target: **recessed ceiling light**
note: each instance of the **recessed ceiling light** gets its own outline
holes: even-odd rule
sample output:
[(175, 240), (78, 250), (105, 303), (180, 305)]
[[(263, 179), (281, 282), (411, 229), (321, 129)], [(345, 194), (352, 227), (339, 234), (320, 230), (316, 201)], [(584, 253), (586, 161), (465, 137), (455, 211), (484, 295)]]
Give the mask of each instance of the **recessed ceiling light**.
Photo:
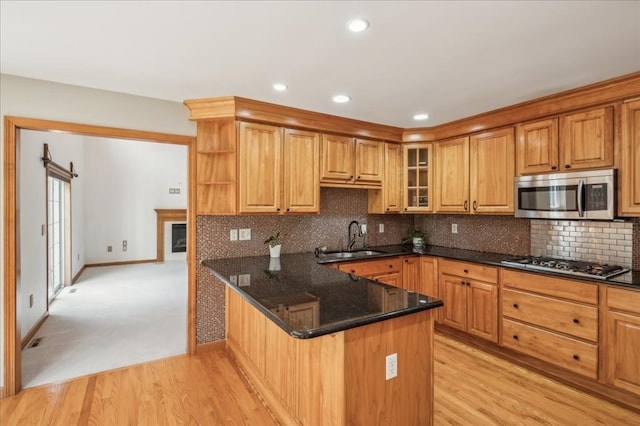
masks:
[(425, 120), (429, 118), (429, 115), (425, 113), (418, 113), (420, 114), (415, 114), (413, 117), (414, 120)]
[(363, 19), (357, 18), (351, 20), (347, 22), (347, 27), (350, 31), (355, 32), (361, 32), (367, 29), (369, 25), (369, 22)]
[(274, 85), (273, 83), (273, 88), (277, 91), (283, 91), (287, 90), (288, 86), (286, 84), (280, 83), (275, 83)]
[(332, 99), (334, 102), (339, 103), (345, 103), (350, 101), (351, 99), (352, 98), (346, 95), (335, 95)]

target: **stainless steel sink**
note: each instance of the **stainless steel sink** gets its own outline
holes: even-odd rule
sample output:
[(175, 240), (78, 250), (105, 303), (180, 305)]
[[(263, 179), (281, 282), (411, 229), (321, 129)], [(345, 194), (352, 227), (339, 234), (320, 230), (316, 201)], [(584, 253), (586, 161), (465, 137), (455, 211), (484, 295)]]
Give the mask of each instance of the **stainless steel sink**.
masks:
[(360, 258), (364, 257), (380, 255), (385, 254), (384, 252), (371, 250), (357, 250), (353, 251), (349, 251), (327, 252), (324, 253), (323, 257), (331, 259), (331, 258), (336, 259)]

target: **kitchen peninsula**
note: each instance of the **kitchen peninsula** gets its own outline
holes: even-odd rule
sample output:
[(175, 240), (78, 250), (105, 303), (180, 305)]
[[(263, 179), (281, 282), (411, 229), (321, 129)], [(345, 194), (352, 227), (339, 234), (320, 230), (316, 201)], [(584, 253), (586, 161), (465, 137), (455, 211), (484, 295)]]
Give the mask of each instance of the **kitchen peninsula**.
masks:
[(433, 421), (433, 333), (435, 308), (442, 306), (441, 300), (361, 278), (318, 264), (311, 253), (285, 254), (281, 258), (257, 257), (206, 260), (201, 263), (210, 269), (216, 277), (226, 284), (227, 312), (227, 345), (253, 384), (274, 412), (283, 422), (309, 425), (386, 424), (427, 425)]

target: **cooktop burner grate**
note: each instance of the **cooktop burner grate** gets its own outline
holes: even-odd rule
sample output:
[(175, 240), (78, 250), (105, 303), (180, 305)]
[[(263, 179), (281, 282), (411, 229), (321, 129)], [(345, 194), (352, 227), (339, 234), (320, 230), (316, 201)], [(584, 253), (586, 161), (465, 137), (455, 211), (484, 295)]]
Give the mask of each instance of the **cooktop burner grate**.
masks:
[(612, 277), (629, 271), (629, 269), (616, 265), (603, 264), (591, 262), (559, 259), (547, 257), (531, 256), (504, 260), (500, 262), (506, 265), (517, 266), (529, 269), (533, 269), (563, 273), (576, 275), (603, 279), (607, 279)]

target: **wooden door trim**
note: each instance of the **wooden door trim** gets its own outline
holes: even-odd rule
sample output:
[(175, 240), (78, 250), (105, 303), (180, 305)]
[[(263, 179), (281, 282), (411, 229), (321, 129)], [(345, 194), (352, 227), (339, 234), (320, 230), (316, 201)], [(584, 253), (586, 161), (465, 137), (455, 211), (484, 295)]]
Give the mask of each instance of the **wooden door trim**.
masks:
[(2, 332), (4, 363), (4, 383), (0, 384), (0, 398), (14, 395), (21, 389), (21, 342), (17, 319), (17, 282), (19, 257), (18, 242), (18, 218), (17, 209), (18, 205), (17, 176), (18, 130), (23, 129), (43, 131), (59, 131), (88, 136), (150, 141), (155, 142), (183, 145), (187, 147), (188, 198), (187, 211), (187, 284), (188, 288), (187, 317), (187, 354), (194, 354), (196, 346), (195, 329), (196, 286), (195, 277), (195, 226), (196, 222), (195, 197), (195, 173), (196, 137), (188, 136), (92, 125), (10, 116), (4, 116), (3, 174), (3, 230), (4, 234), (3, 251), (3, 328)]

